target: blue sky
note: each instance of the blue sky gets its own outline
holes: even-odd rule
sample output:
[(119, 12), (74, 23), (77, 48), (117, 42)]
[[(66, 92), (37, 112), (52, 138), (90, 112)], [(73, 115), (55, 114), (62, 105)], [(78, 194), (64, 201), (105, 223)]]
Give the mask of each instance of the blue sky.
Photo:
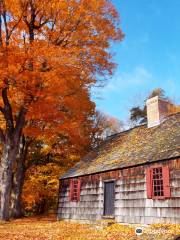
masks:
[(113, 0), (114, 3), (120, 14), (122, 30), (125, 34), (125, 39), (119, 44), (113, 44), (112, 51), (116, 53), (114, 59), (118, 66), (112, 78), (104, 88), (98, 90), (98, 93), (95, 99), (97, 105), (97, 109), (116, 117), (122, 120), (126, 121), (128, 117), (130, 108), (135, 105), (142, 103), (147, 94), (156, 87), (160, 87), (164, 89), (169, 97), (171, 97), (176, 103), (180, 104), (180, 11), (180, 0), (175, 0), (171, 1), (167, 0)]

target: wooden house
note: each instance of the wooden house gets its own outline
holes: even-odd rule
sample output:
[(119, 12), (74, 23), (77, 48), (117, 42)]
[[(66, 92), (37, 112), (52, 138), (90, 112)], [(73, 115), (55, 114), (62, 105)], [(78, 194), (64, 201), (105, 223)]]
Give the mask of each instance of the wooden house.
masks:
[(103, 219), (114, 219), (114, 221), (122, 223), (139, 223), (143, 224), (160, 223), (180, 223), (180, 113), (173, 114), (169, 115), (167, 102), (156, 97), (147, 101), (147, 115), (148, 123), (120, 133), (112, 136), (91, 152), (71, 169), (60, 178), (60, 186), (58, 209), (58, 219), (79, 221), (86, 222), (92, 222)]

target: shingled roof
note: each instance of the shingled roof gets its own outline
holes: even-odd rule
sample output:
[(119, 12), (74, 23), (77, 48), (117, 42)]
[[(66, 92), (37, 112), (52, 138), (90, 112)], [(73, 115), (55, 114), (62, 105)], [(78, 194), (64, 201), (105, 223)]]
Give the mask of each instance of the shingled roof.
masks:
[(167, 159), (180, 156), (180, 113), (177, 113), (168, 117), (159, 125), (148, 129), (146, 125), (142, 125), (115, 135), (110, 138), (102, 143), (98, 148), (96, 148), (88, 154), (79, 162), (71, 169), (60, 178), (62, 179), (74, 177), (91, 174), (110, 170), (123, 168), (155, 161)]

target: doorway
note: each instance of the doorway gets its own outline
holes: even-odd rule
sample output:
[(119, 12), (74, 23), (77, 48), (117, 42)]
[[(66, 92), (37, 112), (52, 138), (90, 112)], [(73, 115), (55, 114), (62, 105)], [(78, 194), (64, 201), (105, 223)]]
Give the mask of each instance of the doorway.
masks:
[(107, 181), (109, 182), (104, 182), (104, 216), (113, 216), (114, 214), (114, 208), (115, 192), (115, 182), (113, 181)]

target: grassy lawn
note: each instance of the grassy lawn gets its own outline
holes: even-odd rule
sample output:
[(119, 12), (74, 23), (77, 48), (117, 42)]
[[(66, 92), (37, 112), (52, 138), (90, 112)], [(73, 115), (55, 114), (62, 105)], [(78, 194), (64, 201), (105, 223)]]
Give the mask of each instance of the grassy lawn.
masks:
[(22, 218), (24, 219), (16, 220), (6, 223), (0, 222), (0, 240), (56, 240), (87, 240), (85, 239), (94, 240), (101, 240), (105, 239), (110, 240), (134, 240), (138, 239), (145, 240), (147, 239), (152, 240), (163, 240), (167, 239), (169, 240), (174, 239), (174, 235), (180, 234), (180, 225), (172, 225), (168, 224), (164, 225), (152, 225), (144, 229), (144, 234), (140, 236), (136, 236), (134, 226), (126, 226), (118, 224), (114, 224), (108, 227), (102, 227), (100, 224), (95, 226), (84, 224), (71, 223), (67, 223), (62, 221), (58, 222), (53, 219), (47, 218)]

